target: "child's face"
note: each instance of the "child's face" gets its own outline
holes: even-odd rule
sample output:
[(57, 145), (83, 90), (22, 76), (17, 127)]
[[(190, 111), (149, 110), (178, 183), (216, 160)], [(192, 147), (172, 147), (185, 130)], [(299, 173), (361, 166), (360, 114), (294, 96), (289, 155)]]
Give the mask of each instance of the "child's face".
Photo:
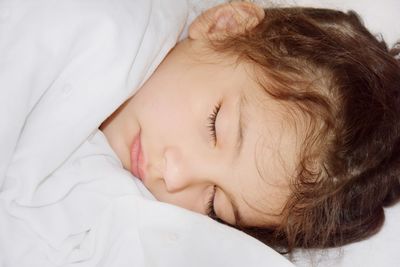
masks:
[[(193, 211), (205, 214), (215, 184), (216, 190), (214, 205), (217, 216), (231, 224), (236, 224), (232, 201), (235, 201), (244, 225), (259, 225), (267, 223), (279, 223), (279, 215), (289, 193), (289, 176), (294, 168), (296, 145), (295, 132), (284, 119), (285, 109), (269, 97), (251, 77), (251, 72), (243, 62), (235, 66), (234, 61), (206, 48), (205, 44), (190, 40), (178, 44), (134, 97), (127, 101), (103, 130), (113, 148), (121, 160), (125, 168), (132, 171), (137, 163), (135, 156), (131, 157), (133, 141), (139, 132), (143, 159), (139, 165), (141, 178), (144, 184), (158, 200), (180, 206)], [(217, 105), (221, 105), (215, 120), (216, 142), (214, 142), (210, 122)]]

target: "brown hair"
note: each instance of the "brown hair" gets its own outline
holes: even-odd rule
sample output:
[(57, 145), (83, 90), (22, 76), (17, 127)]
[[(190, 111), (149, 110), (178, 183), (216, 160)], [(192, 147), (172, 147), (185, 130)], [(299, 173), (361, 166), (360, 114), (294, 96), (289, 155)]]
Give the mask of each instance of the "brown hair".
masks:
[(396, 203), (400, 197), (400, 63), (393, 56), (399, 52), (398, 47), (389, 51), (384, 41), (378, 41), (364, 26), (355, 12), (344, 13), (336, 10), (305, 8), (265, 8), (265, 18), (259, 25), (243, 34), (212, 42), (213, 49), (238, 56), (240, 60), (253, 63), (257, 66), (256, 79), (269, 95), (280, 101), (288, 103), (297, 108), (310, 125), (307, 137), (304, 141), (297, 176), (293, 183), (292, 194), (283, 211), (284, 220), (280, 226), (267, 228), (255, 227), (237, 227), (265, 243), (288, 253), (295, 247), (312, 248), (333, 247), (364, 239), (378, 232), (384, 221), (384, 207)]

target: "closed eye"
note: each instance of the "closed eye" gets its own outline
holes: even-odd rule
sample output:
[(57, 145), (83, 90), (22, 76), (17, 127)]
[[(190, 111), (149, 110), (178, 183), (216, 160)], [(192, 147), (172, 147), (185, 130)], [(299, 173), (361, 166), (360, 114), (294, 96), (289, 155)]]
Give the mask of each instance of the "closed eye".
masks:
[(208, 119), (209, 123), (208, 126), (210, 133), (211, 136), (215, 146), (217, 142), (216, 126), (216, 122), (217, 116), (221, 107), (221, 103), (218, 103), (214, 108), (213, 112), (209, 115)]
[(207, 209), (206, 213), (207, 213), (208, 216), (215, 220), (219, 219), (218, 218), (215, 212), (214, 206), (214, 202), (216, 190), (216, 185), (213, 186), (213, 191), (211, 196), (208, 202)]

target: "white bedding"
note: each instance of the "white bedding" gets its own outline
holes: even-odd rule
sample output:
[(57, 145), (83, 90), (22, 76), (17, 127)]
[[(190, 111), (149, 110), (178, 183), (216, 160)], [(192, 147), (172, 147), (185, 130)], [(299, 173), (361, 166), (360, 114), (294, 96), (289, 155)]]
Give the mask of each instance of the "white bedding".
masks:
[(293, 266), (290, 262), (266, 246), (238, 231), (218, 223), (205, 216), (154, 200), (140, 182), (124, 169), (97, 127), (109, 115), (143, 83), (177, 40), (187, 21), (189, 7), (185, 0), (114, 0), (36, 0), (1, 0), (0, 5), (0, 120), (2, 127), (0, 134), (0, 266), (9, 267), (41, 266), (217, 266)]
[[(144, 82), (181, 35), (188, 22), (204, 7), (221, 1), (209, 1), (163, 0), (0, 0), (0, 121), (2, 125), (0, 138), (0, 267), (51, 266), (265, 266), (294, 266), (285, 258), (254, 239), (240, 232), (217, 223), (206, 217), (177, 207), (156, 201), (137, 179), (124, 169), (97, 127), (110, 114)], [(396, 227), (400, 212), (398, 206), (389, 210), (389, 219), (382, 233), (363, 243), (350, 246), (339, 258), (327, 257), (329, 261), (313, 258), (314, 263), (322, 262), (322, 266), (366, 266), (366, 262), (387, 266), (400, 261), (399, 256), (388, 249), (373, 250), (377, 245), (398, 243), (400, 234)], [(298, 253), (296, 259), (298, 263), (308, 267), (310, 263), (307, 253)], [(362, 255), (367, 251), (368, 257)]]

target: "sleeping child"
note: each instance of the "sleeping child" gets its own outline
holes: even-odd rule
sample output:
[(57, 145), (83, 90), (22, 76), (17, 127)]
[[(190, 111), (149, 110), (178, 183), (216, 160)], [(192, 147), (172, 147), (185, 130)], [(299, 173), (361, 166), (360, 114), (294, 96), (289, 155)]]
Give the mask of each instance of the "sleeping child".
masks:
[[(118, 0), (108, 1), (88, 0), (26, 1), (4, 1), (0, 6), (0, 110), (0, 148), (0, 266), (82, 266), (264, 266), (287, 267), (293, 264), (277, 252), (295, 254), (295, 248), (321, 248), (336, 247), (368, 238), (378, 232), (385, 220), (392, 222), (391, 211), (400, 207), (400, 80), (399, 45), (389, 49), (384, 41), (379, 41), (363, 26), (356, 13), (314, 8), (263, 8), (248, 1), (234, 1), (205, 10), (188, 28), (187, 37), (177, 43), (193, 11), (187, 0)], [(398, 242), (398, 237), (390, 231), (392, 239), (387, 242)], [(376, 254), (363, 256), (367, 263)], [(385, 248), (382, 258), (392, 253)], [(377, 244), (372, 237), (367, 245)]]
[(378, 232), (384, 221), (383, 207), (396, 204), (400, 197), (400, 62), (394, 57), (399, 51), (398, 46), (389, 51), (385, 42), (377, 40), (362, 24), (356, 13), (314, 8), (262, 8), (250, 2), (234, 2), (214, 7), (206, 11), (193, 22), (189, 29), (188, 37), (177, 44), (136, 94), (119, 107), (100, 127), (124, 167), (140, 180), (156, 199), (207, 215), (220, 222), (241, 230), (282, 252), (289, 252), (298, 247), (309, 248), (322, 248), (339, 246), (364, 239)]

